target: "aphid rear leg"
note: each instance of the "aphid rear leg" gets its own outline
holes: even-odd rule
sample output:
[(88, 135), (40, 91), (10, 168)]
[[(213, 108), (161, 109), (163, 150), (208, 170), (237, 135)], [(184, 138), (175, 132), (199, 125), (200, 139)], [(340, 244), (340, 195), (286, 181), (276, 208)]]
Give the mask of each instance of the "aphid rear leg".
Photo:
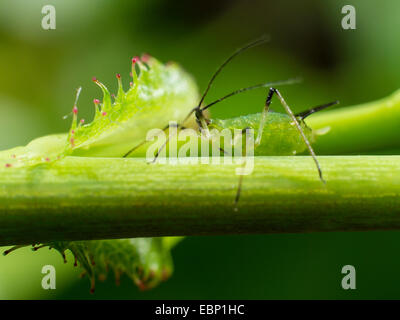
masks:
[[(274, 88), (270, 88), (268, 92), (267, 98), (262, 113), (258, 130), (257, 137), (255, 141), (255, 148), (260, 144), (264, 127), (273, 95), (276, 94), (282, 105), (287, 113), (290, 117), (294, 123), (309, 151), (314, 161), (317, 168), (320, 180), (324, 183), (326, 183), (322, 175), (322, 171), (311, 144), (305, 135), (298, 121), (298, 118), (303, 119), (307, 116), (315, 112), (323, 109), (334, 104), (338, 103), (337, 101), (316, 107), (313, 108), (303, 113), (294, 116), (294, 114), (278, 90)], [(242, 187), (243, 179), (243, 175), (240, 175), (238, 187), (237, 192), (235, 199), (235, 210), (237, 210), (238, 200), (239, 202)], [(247, 163), (245, 159), (244, 164)]]
[[(243, 175), (242, 173), (239, 177), (238, 187), (237, 190), (234, 203), (234, 210), (237, 211), (238, 211), (238, 203), (239, 201), (242, 188), (243, 180)], [(242, 165), (242, 170), (246, 167), (247, 163), (247, 157), (245, 157), (243, 162)], [(243, 129), (242, 130), (242, 135), (244, 132), (247, 136), (247, 131), (251, 129), (252, 128), (247, 127)], [(253, 146), (256, 147), (256, 146), (257, 145)]]
[[(255, 148), (260, 145), (266, 119), (269, 111), (269, 107), (274, 93), (274, 89), (270, 87), (262, 112), (257, 135), (256, 139), (254, 143), (254, 148)], [(240, 175), (239, 180), (238, 186), (237, 190), (234, 204), (235, 206), (235, 210), (236, 212), (238, 207), (237, 207), (240, 197), (242, 187), (243, 179), (243, 175)], [(242, 133), (246, 133), (249, 128), (242, 129)], [(246, 157), (242, 165), (242, 168), (245, 167), (246, 163)]]
[(270, 88), (270, 92), (271, 98), (274, 93), (276, 94), (281, 103), (285, 110), (292, 120), (300, 134), (308, 150), (314, 161), (317, 168), (320, 180), (324, 183), (326, 183), (324, 179), (323, 178), (322, 171), (321, 169), (315, 153), (311, 145), (311, 144), (307, 138), (300, 125), (298, 120), (286, 102), (281, 94), (278, 89), (272, 88)]
[(260, 122), (258, 130), (257, 137), (255, 141), (255, 146), (256, 148), (259, 144), (260, 145), (266, 119), (269, 111), (269, 107), (271, 103), (272, 98), (274, 91), (272, 91), (272, 88), (270, 88), (267, 96), (263, 110), (262, 110)]

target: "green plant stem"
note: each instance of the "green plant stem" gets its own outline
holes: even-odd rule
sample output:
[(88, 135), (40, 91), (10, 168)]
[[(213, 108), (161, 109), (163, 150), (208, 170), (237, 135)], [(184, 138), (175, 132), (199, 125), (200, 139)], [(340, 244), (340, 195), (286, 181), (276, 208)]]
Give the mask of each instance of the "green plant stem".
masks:
[(400, 146), (400, 89), (391, 95), (380, 100), (354, 106), (347, 107), (320, 112), (313, 115), (306, 119), (307, 124), (315, 131), (327, 131), (324, 135), (318, 136), (313, 146), (317, 154), (323, 155), (381, 153), (389, 149), (396, 149), (398, 153)]
[(143, 159), (117, 159), (68, 157), (54, 163), (22, 168), (0, 168), (0, 245), (27, 244), (59, 240), (85, 240), (89, 239), (197, 235), (331, 231), (400, 229), (400, 156), (341, 156), (319, 157), (327, 184), (323, 184), (319, 179), (311, 157), (292, 157), (259, 157), (255, 159), (254, 172), (244, 178), (243, 190), (238, 211), (234, 211), (233, 201), (235, 196), (238, 180), (235, 170), (239, 165), (160, 164), (150, 165)]

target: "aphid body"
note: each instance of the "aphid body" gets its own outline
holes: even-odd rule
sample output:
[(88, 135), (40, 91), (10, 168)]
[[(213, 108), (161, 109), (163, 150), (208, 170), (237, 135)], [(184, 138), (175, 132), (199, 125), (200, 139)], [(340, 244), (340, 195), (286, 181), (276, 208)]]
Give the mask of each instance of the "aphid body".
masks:
[[(257, 148), (254, 149), (254, 155), (271, 156), (282, 156), (298, 154), (303, 152), (306, 150), (306, 146), (293, 122), (288, 115), (275, 112), (269, 112), (265, 122), (260, 143)], [(214, 128), (220, 131), (224, 129), (228, 129), (232, 130), (232, 134), (236, 130), (244, 130), (251, 127), (254, 131), (254, 136), (258, 136), (260, 121), (263, 113), (256, 113), (227, 119), (222, 119), (210, 118), (208, 126), (211, 132)], [(313, 131), (308, 127), (304, 121), (298, 121), (302, 129), (309, 141), (313, 141)]]

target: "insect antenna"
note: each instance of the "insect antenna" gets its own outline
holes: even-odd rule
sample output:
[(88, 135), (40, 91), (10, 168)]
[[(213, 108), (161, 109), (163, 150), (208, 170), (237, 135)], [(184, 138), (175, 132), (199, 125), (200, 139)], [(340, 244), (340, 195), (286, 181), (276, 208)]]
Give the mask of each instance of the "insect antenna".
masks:
[[(269, 41), (269, 37), (264, 35), (258, 39), (253, 41), (246, 45), (238, 49), (232, 54), (223, 62), (212, 76), (208, 83), (206, 88), (197, 106), (191, 110), (181, 123), (183, 124), (177, 124), (177, 129), (181, 129), (183, 125), (190, 117), (195, 111), (200, 111), (199, 115), (202, 115), (201, 105), (203, 102), (211, 87), (211, 86), (215, 79), (225, 66), (234, 58), (238, 55), (250, 48), (260, 45)], [(162, 150), (168, 143), (171, 137), (169, 135), (166, 140), (163, 144), (158, 150), (152, 162), (154, 163), (157, 160), (158, 156)], [(125, 157), (138, 148), (138, 146), (136, 146), (126, 153)], [(196, 118), (198, 118), (197, 116), (196, 114)]]
[(278, 81), (263, 83), (239, 89), (232, 92), (210, 103), (202, 108), (201, 107), (201, 111), (203, 111), (220, 102), (230, 97), (243, 92), (260, 88), (275, 86), (284, 85), (288, 85), (298, 83), (302, 81), (302, 79), (300, 78), (293, 78), (286, 80)]
[(316, 106), (305, 111), (299, 113), (295, 115), (295, 117), (301, 119), (299, 120), (303, 120), (310, 115), (317, 112), (327, 108), (334, 105), (338, 104), (340, 102), (337, 100), (335, 101), (321, 105)]
[(262, 37), (254, 41), (253, 41), (246, 45), (238, 49), (230, 56), (223, 62), (213, 75), (210, 80), (206, 88), (198, 105), (198, 109), (204, 100), (211, 86), (215, 79), (224, 67), (235, 57), (246, 50), (266, 42), (270, 39), (266, 36), (262, 36)]
[(212, 76), (208, 83), (206, 88), (197, 106), (191, 110), (182, 123), (185, 123), (195, 111), (200, 109), (201, 105), (203, 102), (210, 89), (212, 84), (218, 75), (227, 64), (234, 58), (238, 55), (250, 48), (260, 45), (269, 41), (269, 37), (268, 37), (264, 35), (258, 39), (253, 41), (246, 45), (238, 49), (232, 54), (223, 62)]

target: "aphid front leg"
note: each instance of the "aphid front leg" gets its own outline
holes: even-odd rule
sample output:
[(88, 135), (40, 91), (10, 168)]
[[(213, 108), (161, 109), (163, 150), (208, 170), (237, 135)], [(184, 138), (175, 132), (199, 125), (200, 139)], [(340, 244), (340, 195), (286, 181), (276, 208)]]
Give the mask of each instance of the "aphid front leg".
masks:
[[(183, 126), (179, 124), (176, 124), (177, 131), (173, 134), (174, 135), (169, 134), (165, 141), (157, 151), (154, 157), (153, 161), (149, 162), (151, 163), (155, 163), (157, 160), (162, 150), (165, 148), (172, 137), (175, 136), (175, 135), (179, 129), (183, 128)], [(162, 130), (165, 131), (170, 128), (170, 125), (168, 125)]]
[[(134, 147), (127, 152), (123, 157), (125, 158), (129, 156), (129, 155), (140, 147), (147, 143), (147, 140), (144, 140), (144, 141)], [(164, 132), (168, 129), (169, 129), (169, 125), (168, 125), (161, 130)], [(156, 156), (157, 159), (159, 153), (160, 153), (161, 149), (160, 151), (161, 148), (160, 148), (157, 153)]]
[[(148, 163), (155, 163), (161, 152), (166, 146), (170, 140), (175, 134), (173, 135), (169, 135), (166, 139), (166, 140), (160, 147), (157, 151), (155, 155), (153, 160), (150, 162)], [(128, 151), (123, 157), (127, 157), (133, 152), (148, 142), (149, 141), (145, 140), (144, 141), (137, 145), (133, 148)], [(177, 124), (173, 127), (176, 127), (178, 131), (178, 129), (182, 129), (183, 130), (187, 128), (183, 125)], [(166, 126), (161, 130), (164, 132), (170, 128), (171, 126), (170, 124)]]

